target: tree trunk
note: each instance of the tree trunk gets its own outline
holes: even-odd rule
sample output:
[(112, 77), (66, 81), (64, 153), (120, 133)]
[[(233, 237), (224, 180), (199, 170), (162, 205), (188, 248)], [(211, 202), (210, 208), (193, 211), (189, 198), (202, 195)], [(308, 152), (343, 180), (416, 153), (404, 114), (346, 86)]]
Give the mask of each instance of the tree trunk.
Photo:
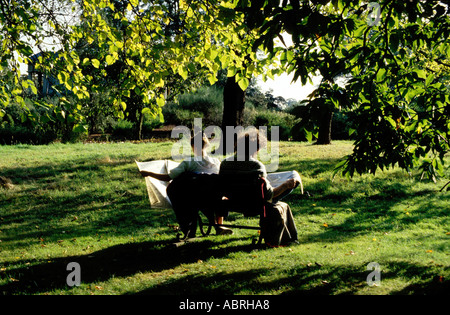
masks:
[(142, 131), (144, 118), (144, 114), (142, 114), (142, 111), (139, 116), (140, 116), (139, 119), (139, 124), (137, 134), (139, 142), (141, 139), (142, 141)]
[(224, 105), (222, 125), (223, 129), (226, 126), (238, 126), (243, 124), (243, 118), (245, 102), (245, 91), (242, 90), (235, 80), (235, 77), (229, 77), (224, 88), (223, 96), (224, 98)]
[(320, 119), (319, 124), (319, 132), (318, 139), (316, 143), (317, 144), (324, 145), (331, 144), (331, 131), (333, 112), (331, 109), (326, 109)]
[[(222, 144), (226, 144), (226, 126), (232, 126), (234, 127), (243, 125), (244, 119), (245, 95), (245, 91), (242, 90), (236, 81), (234, 76), (232, 77), (228, 77), (225, 85), (223, 94), (224, 100), (224, 104), (222, 124)], [(232, 152), (225, 152), (226, 148), (225, 147), (223, 151), (225, 155)]]

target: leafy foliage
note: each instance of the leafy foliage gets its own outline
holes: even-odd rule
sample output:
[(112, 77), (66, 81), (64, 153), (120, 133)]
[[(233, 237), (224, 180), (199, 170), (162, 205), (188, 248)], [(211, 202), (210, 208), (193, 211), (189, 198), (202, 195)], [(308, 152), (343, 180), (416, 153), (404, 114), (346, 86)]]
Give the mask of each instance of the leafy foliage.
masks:
[[(443, 155), (449, 151), (450, 115), (449, 83), (450, 63), (450, 22), (447, 5), (440, 1), (378, 1), (375, 13), (374, 6), (365, 1), (289, 1), (285, 0), (280, 7), (277, 2), (239, 1), (238, 8), (251, 15), (252, 29), (257, 29), (261, 35), (255, 45), (262, 44), (272, 53), (281, 53), (281, 66), (294, 75), (294, 80), (300, 79), (305, 84), (312, 75), (321, 75), (323, 79), (313, 102), (319, 105), (329, 104), (338, 109), (342, 108), (351, 109), (357, 113), (357, 123), (353, 131), (356, 138), (354, 152), (340, 165), (347, 174), (370, 172), (397, 164), (407, 170), (417, 165), (419, 158), (428, 157), (421, 166), (427, 175), (433, 178), (436, 172), (442, 170)], [(322, 86), (335, 84), (336, 77), (348, 77), (345, 87), (345, 97), (340, 93), (328, 93)], [(283, 32), (291, 34), (293, 45), (275, 46), (273, 41)], [(374, 19), (372, 14), (379, 14)]]
[[(170, 1), (106, 0), (63, 1), (60, 5), (64, 14), (58, 15), (54, 6), (49, 6), (50, 0), (28, 0), (14, 3), (6, 11), (4, 3), (0, 12), (1, 37), (5, 48), (2, 52), (1, 61), (2, 69), (7, 69), (9, 83), (2, 79), (1, 102), (3, 109), (10, 101), (11, 97), (24, 106), (23, 92), (29, 85), (28, 81), (22, 86), (18, 85), (20, 77), (19, 62), (31, 63), (30, 59), (36, 47), (44, 54), (32, 63), (38, 71), (57, 78), (65, 93), (74, 96), (78, 101), (70, 102), (63, 96), (58, 108), (50, 107), (52, 111), (69, 115), (76, 123), (73, 128), (83, 127), (86, 117), (81, 108), (94, 95), (101, 92), (107, 92), (111, 106), (120, 118), (124, 118), (124, 113), (134, 99), (144, 105), (135, 109), (159, 117), (166, 98), (201, 82), (206, 78), (212, 84), (216, 83), (218, 70), (227, 68), (228, 76), (235, 76), (240, 87), (245, 90), (254, 74), (262, 71), (265, 63), (251, 47), (257, 32), (249, 32), (243, 25), (243, 15), (235, 13), (232, 3), (221, 2), (214, 0), (204, 2), (194, 1)], [(52, 54), (45, 53), (42, 43), (34, 40), (41, 37), (57, 40), (57, 51)], [(62, 25), (59, 19), (63, 15), (72, 15), (72, 24)], [(49, 106), (44, 102), (35, 100), (36, 105)], [(36, 88), (30, 83), (30, 88), (37, 94)], [(13, 59), (13, 52), (19, 56), (18, 60)], [(25, 36), (19, 36), (20, 31), (25, 31)], [(245, 63), (241, 57), (244, 53), (246, 57)]]

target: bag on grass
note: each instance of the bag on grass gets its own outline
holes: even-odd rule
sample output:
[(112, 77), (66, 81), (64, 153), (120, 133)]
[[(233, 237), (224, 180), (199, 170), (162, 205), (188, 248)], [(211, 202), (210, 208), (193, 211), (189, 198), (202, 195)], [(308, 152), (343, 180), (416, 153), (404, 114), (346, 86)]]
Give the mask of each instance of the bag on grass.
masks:
[(266, 205), (265, 216), (262, 216), (260, 224), (262, 236), (266, 244), (273, 247), (287, 245), (293, 242), (296, 242), (298, 238), (296, 227), (290, 206), (284, 202), (279, 201), (275, 203), (270, 203)]

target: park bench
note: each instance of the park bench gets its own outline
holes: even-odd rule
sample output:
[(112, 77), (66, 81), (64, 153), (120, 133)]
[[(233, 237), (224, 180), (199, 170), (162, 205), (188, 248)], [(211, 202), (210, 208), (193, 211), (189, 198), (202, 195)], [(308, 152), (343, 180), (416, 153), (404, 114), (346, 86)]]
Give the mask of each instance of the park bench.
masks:
[[(205, 236), (210, 234), (213, 227), (220, 226), (236, 229), (249, 229), (261, 231), (261, 220), (267, 215), (266, 210), (269, 209), (271, 204), (264, 199), (264, 186), (265, 182), (260, 176), (256, 175), (247, 176), (247, 174), (217, 174), (208, 176), (212, 179), (210, 186), (214, 187), (215, 201), (206, 207), (198, 208), (197, 225), (202, 235)], [(166, 192), (168, 182), (164, 182), (148, 176), (145, 179), (151, 208), (156, 209), (167, 209), (172, 207), (171, 203)], [(246, 217), (259, 217), (259, 225), (237, 225), (223, 224), (219, 225), (215, 223), (215, 215), (227, 217), (228, 212), (235, 212), (243, 214)], [(156, 173), (168, 174), (169, 170), (177, 166), (179, 163), (169, 160), (154, 160), (156, 161), (140, 162), (136, 161), (139, 170), (147, 170)], [(268, 173), (266, 179), (270, 182), (272, 187), (276, 187), (289, 178), (296, 178), (300, 184), (301, 193), (303, 194), (303, 188), (300, 176), (296, 171), (288, 171), (286, 172)], [(187, 234), (178, 233), (177, 238), (181, 244), (186, 241), (190, 241)], [(265, 237), (262, 231), (259, 235), (258, 244)]]
[[(260, 221), (265, 215), (265, 211), (268, 204), (264, 194), (266, 183), (264, 179), (257, 174), (221, 174), (215, 175), (216, 181), (216, 186), (218, 194), (217, 203), (213, 204), (207, 209), (199, 209), (206, 217), (206, 223), (200, 214), (198, 216), (198, 226), (200, 231), (203, 236), (209, 235), (213, 227), (223, 227), (236, 229), (248, 229), (261, 231), (260, 225), (256, 226), (246, 225), (224, 224), (219, 224), (215, 223), (215, 216), (227, 217), (230, 212), (242, 213), (246, 217), (259, 217)], [(260, 232), (257, 243), (260, 244), (263, 238), (263, 233)]]

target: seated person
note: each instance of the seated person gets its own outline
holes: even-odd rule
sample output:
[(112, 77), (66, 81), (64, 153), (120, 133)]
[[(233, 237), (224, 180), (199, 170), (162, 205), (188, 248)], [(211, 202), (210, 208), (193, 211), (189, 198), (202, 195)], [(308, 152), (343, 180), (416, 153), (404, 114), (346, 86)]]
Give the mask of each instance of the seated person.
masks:
[[(198, 174), (215, 174), (219, 173), (220, 161), (216, 158), (211, 157), (206, 154), (206, 150), (209, 144), (207, 137), (203, 134), (202, 141), (202, 148), (197, 148), (194, 144), (195, 136), (191, 138), (191, 146), (194, 153), (194, 157), (201, 157), (201, 159), (191, 158), (184, 160), (176, 167), (170, 170), (169, 174), (161, 174), (145, 171), (140, 172), (142, 176), (150, 176), (159, 180), (171, 182), (167, 188), (167, 193), (183, 233), (189, 233), (188, 237), (195, 237), (196, 222), (193, 222), (193, 218), (199, 209), (195, 207), (200, 205), (209, 203), (212, 197), (208, 190), (212, 188), (206, 181), (194, 181)], [(227, 234), (233, 234), (232, 230), (224, 227), (216, 227), (216, 232), (218, 235)], [(223, 224), (223, 217), (215, 217), (216, 223)], [(202, 199), (197, 197), (202, 195)]]
[[(254, 133), (245, 133), (235, 147), (235, 155), (232, 156), (222, 161), (220, 165), (220, 174), (246, 174), (256, 173), (260, 174), (262, 178), (267, 178), (267, 173), (264, 164), (257, 160), (256, 157), (259, 150), (264, 141), (259, 133), (255, 131)], [(274, 189), (266, 179), (266, 191), (265, 195), (267, 200), (276, 201), (287, 195), (300, 184), (296, 179), (292, 178), (275, 188)], [(238, 150), (238, 145), (243, 145), (244, 150)]]
[[(262, 193), (266, 202), (263, 206), (263, 213), (260, 209), (251, 210), (252, 215), (258, 213), (262, 213), (260, 222), (261, 230), (261, 235), (269, 246), (277, 246), (297, 242), (297, 231), (293, 215), (289, 205), (278, 200), (291, 192), (296, 187), (301, 183), (295, 179), (291, 178), (273, 189), (269, 181), (265, 180), (265, 184)], [(263, 178), (267, 178), (266, 168), (261, 162), (255, 159), (257, 153), (263, 142), (258, 132), (253, 133), (246, 133), (241, 139), (240, 145), (246, 150), (242, 153), (238, 146), (235, 155), (221, 162), (219, 174), (223, 175), (238, 176), (246, 174), (253, 174), (258, 175)], [(238, 203), (248, 201), (249, 197), (244, 194), (244, 198), (236, 197)], [(254, 200), (249, 203), (254, 204)]]

